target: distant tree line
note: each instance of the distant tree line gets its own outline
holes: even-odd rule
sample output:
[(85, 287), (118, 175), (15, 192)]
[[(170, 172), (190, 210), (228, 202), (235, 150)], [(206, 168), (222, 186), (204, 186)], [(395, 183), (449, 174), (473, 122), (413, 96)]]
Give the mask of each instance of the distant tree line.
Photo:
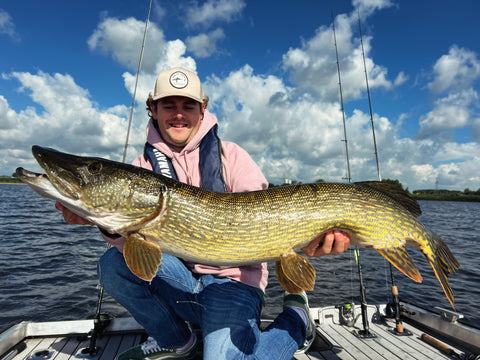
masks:
[(415, 199), (426, 200), (433, 200), (456, 201), (469, 201), (480, 202), (480, 187), (477, 191), (473, 191), (467, 188), (463, 191), (440, 189), (435, 189), (415, 190), (412, 195)]
[(11, 175), (13, 176), (1, 176), (0, 174), (0, 183), (24, 183), (19, 179), (18, 178), (15, 173)]

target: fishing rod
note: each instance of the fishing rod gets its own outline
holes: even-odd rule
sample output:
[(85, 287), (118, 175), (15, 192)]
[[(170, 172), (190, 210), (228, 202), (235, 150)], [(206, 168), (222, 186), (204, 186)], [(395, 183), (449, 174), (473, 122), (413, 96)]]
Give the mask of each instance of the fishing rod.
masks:
[[(359, 337), (368, 338), (376, 337), (369, 330), (365, 289), (361, 267), (360, 257), (358, 245), (354, 248), (355, 256), (359, 276), (360, 290), (361, 313), (363, 329), (358, 332)], [(344, 136), (347, 166), (347, 178), (349, 183), (351, 183), (351, 173), (349, 161), (348, 145), (346, 125), (342, 91), (340, 69), (338, 51), (334, 21), (333, 8), (331, 14), (332, 20), (332, 24), (337, 64), (337, 70), (339, 82), (341, 108), (343, 120)], [(350, 326), (354, 325), (355, 321), (353, 309), (344, 306), (340, 310), (340, 314), (346, 324)], [(351, 312), (349, 315), (349, 319), (345, 319), (345, 312)]]
[(332, 21), (332, 25), (334, 38), (334, 42), (336, 55), (337, 70), (338, 76), (339, 89), (340, 97), (341, 109), (343, 122), (344, 136), (345, 149), (346, 153), (347, 171), (347, 179), (350, 184), (351, 182), (351, 174), (349, 158), (348, 146), (347, 133), (344, 106), (342, 88), (341, 82), (341, 78), (339, 60), (337, 44), (336, 40), (335, 25), (334, 23), (333, 8), (331, 13)]
[[(104, 290), (103, 286), (99, 282), (98, 287), (97, 307), (94, 322), (94, 328), (91, 333), (89, 346), (79, 351), (80, 357), (91, 357), (96, 355), (98, 351), (96, 344), (97, 338), (109, 324), (109, 316), (101, 313), (101, 308), (103, 300)], [(143, 59), (143, 54), (145, 45), (148, 26), (152, 4), (152, 0), (150, 0), (144, 31), (142, 43), (136, 77), (128, 125), (122, 161), (125, 162), (130, 132), (132, 121), (139, 75)], [(107, 250), (112, 246), (108, 243)]]
[[(361, 43), (365, 77), (368, 100), (369, 105), (370, 119), (373, 139), (374, 151), (376, 162), (377, 173), (378, 181), (382, 181), (380, 169), (379, 160), (373, 116), (372, 104), (369, 86), (368, 78), (368, 74), (366, 66), (365, 55), (363, 41), (363, 37), (362, 33), (360, 16), (359, 12), (359, 8), (357, 8), (358, 21), (360, 38)], [(411, 335), (411, 333), (405, 330), (404, 330), (402, 321), (400, 315), (400, 311), (399, 296), (398, 289), (395, 282), (394, 271), (393, 267), (391, 263), (389, 263), (390, 272), (391, 278), (391, 290), (394, 309), (396, 326), (395, 331), (396, 335)]]
[(369, 87), (368, 76), (366, 65), (364, 49), (363, 41), (363, 37), (361, 27), (360, 17), (359, 13), (359, 9), (357, 8), (358, 19), (360, 39), (361, 43), (363, 60), (365, 77), (366, 81), (366, 86), (369, 105), (370, 118), (373, 138), (374, 152), (376, 160), (376, 164), (377, 170), (378, 181), (381, 181), (381, 176), (379, 164), (379, 160), (376, 139), (375, 130), (373, 116), (372, 105)]
[(151, 10), (152, 0), (150, 2), (146, 21), (140, 54), (135, 83), (130, 112), (128, 126), (123, 155), (122, 162), (125, 162), (128, 144), (133, 115), (135, 102), (136, 98), (136, 94), (139, 76), (143, 59), (143, 56), (146, 38), (149, 20)]

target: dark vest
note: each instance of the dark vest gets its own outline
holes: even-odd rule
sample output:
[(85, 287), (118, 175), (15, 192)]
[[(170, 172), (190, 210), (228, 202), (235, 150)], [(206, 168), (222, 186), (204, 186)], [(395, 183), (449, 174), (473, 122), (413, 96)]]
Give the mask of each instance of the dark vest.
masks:
[[(214, 125), (201, 141), (199, 151), (199, 163), (201, 178), (202, 188), (218, 192), (227, 192), (227, 188), (223, 176), (223, 170), (221, 158), (222, 149), (221, 148), (221, 142), (217, 134), (218, 125)], [(167, 177), (178, 180), (178, 178), (170, 158), (147, 142), (144, 148), (144, 157), (149, 160), (154, 171)]]

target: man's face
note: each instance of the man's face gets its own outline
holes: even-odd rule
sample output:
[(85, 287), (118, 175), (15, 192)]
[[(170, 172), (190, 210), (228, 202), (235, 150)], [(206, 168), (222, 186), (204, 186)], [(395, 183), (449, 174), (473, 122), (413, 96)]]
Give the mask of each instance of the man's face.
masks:
[(157, 103), (156, 108), (153, 105), (151, 109), (153, 119), (157, 121), (159, 130), (164, 141), (176, 151), (181, 151), (196, 134), (201, 124), (204, 114), (204, 110), (199, 102), (189, 98), (180, 96), (173, 96), (160, 99)]

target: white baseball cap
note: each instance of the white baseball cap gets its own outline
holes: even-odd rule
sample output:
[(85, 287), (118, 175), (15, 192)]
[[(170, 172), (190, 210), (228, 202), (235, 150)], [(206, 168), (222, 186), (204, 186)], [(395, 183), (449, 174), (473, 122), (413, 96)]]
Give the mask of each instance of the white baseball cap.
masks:
[(157, 77), (153, 96), (153, 100), (156, 100), (170, 96), (182, 96), (187, 97), (202, 103), (203, 101), (202, 86), (199, 77), (194, 73), (181, 67), (175, 67), (161, 72)]

